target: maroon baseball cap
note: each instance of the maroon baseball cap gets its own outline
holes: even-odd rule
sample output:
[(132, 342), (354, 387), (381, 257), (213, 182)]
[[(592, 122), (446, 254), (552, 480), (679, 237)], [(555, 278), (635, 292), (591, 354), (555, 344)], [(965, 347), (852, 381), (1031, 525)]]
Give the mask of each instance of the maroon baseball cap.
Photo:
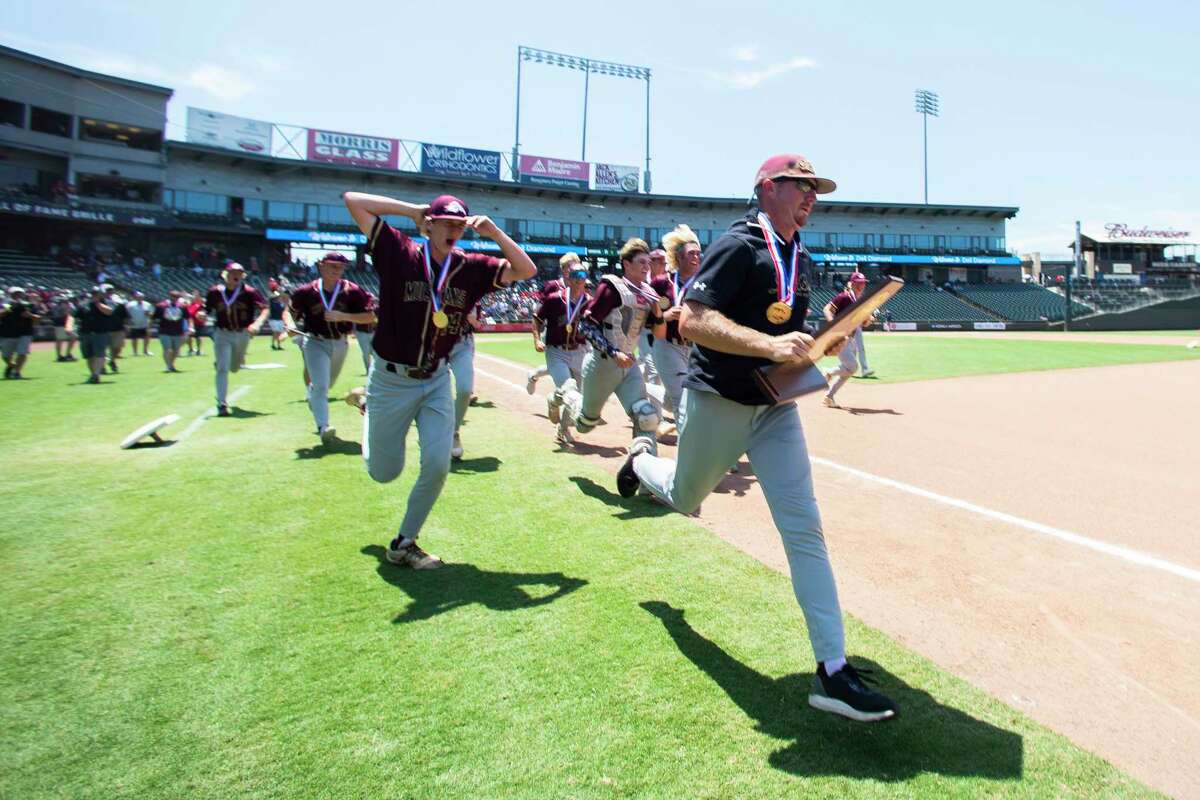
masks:
[(837, 187), (835, 181), (817, 176), (811, 164), (804, 156), (797, 154), (780, 154), (768, 158), (760, 167), (755, 178), (754, 187), (759, 186), (764, 180), (785, 177), (804, 179), (813, 183), (818, 194), (823, 194), (835, 191)]
[(429, 205), (429, 209), (426, 216), (431, 219), (450, 219), (465, 220), (469, 215), (469, 211), (465, 203), (458, 198), (451, 195), (442, 195), (435, 198)]
[(322, 256), (318, 263), (322, 264), (331, 262), (340, 263), (344, 265), (349, 265), (350, 261), (344, 254), (336, 252), (329, 252)]
[(850, 275), (849, 282), (856, 283), (867, 283), (867, 279), (864, 274), (856, 271)]

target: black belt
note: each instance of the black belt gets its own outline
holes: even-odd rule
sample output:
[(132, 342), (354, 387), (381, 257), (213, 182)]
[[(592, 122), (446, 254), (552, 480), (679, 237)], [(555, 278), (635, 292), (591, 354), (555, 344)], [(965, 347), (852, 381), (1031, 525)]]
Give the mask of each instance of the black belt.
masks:
[(438, 363), (429, 368), (415, 368), (393, 362), (385, 361), (385, 369), (390, 372), (398, 374), (403, 374), (410, 378), (424, 380), (432, 377), (437, 373)]

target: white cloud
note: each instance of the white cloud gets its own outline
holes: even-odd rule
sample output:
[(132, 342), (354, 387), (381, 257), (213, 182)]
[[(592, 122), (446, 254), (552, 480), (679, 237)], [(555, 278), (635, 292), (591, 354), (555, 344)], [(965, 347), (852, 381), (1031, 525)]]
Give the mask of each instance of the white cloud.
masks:
[(738, 89), (753, 89), (766, 81), (796, 70), (816, 68), (816, 61), (806, 57), (796, 57), (791, 59), (762, 69), (750, 71), (736, 71), (718, 74), (720, 79)]
[(757, 44), (741, 45), (734, 48), (731, 55), (734, 60), (740, 62), (755, 62), (759, 60), (759, 47)]
[(185, 79), (187, 85), (205, 92), (219, 100), (238, 100), (255, 91), (255, 86), (240, 73), (221, 66), (210, 64), (201, 64), (188, 72)]

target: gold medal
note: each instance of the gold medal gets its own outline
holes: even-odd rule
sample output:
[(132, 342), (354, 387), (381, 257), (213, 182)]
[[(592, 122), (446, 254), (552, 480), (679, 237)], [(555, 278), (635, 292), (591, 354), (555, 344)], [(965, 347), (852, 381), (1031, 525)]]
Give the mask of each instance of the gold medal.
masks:
[(568, 336), (572, 334), (574, 328), (573, 324), (569, 324), (567, 325), (566, 326), (566, 332)]
[(448, 325), (449, 320), (447, 315), (444, 311), (439, 309), (433, 313), (432, 318), (433, 324), (439, 329), (445, 329)]
[(669, 298), (665, 297), (660, 297), (658, 303), (660, 309), (664, 311), (668, 310), (671, 306), (671, 302)]
[(786, 322), (792, 317), (792, 308), (787, 304), (777, 300), (769, 305), (766, 312), (766, 317), (770, 323), (778, 325)]

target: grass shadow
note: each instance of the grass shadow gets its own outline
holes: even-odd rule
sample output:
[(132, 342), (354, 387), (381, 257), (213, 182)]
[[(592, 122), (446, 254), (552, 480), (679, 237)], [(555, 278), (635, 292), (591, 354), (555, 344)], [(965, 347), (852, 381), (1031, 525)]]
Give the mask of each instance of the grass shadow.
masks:
[(480, 457), (452, 460), (450, 472), (457, 474), (477, 474), (497, 472), (503, 461), (493, 456)]
[(569, 479), (587, 496), (613, 508), (621, 509), (622, 513), (612, 515), (618, 519), (633, 519), (664, 516), (676, 512), (672, 509), (644, 495), (627, 499), (588, 478), (581, 476), (573, 476)]
[[(363, 554), (377, 559), (376, 571), (384, 581), (404, 591), (411, 598), (408, 607), (392, 621), (399, 624), (423, 620), (461, 607), (478, 604), (494, 611), (508, 611), (536, 607), (550, 603), (586, 585), (586, 580), (565, 576), (562, 572), (530, 573), (491, 572), (468, 564), (449, 563), (437, 570), (415, 570), (390, 564), (385, 557), (385, 549), (377, 544), (360, 549)], [(548, 594), (532, 595), (522, 587), (543, 586), (554, 589)]]
[(273, 412), (262, 412), (236, 407), (231, 407), (229, 417), (239, 419), (246, 419), (273, 415)]
[(333, 442), (327, 445), (322, 443), (309, 447), (298, 448), (294, 451), (297, 459), (305, 460), (310, 459), (317, 459), (333, 455), (361, 456), (362, 452), (361, 443), (353, 441), (348, 441), (335, 438)]
[(680, 651), (719, 686), (765, 735), (792, 742), (769, 756), (768, 763), (776, 769), (795, 775), (824, 776), (839, 775), (856, 779), (901, 782), (926, 772), (949, 776), (967, 776), (1006, 781), (1019, 780), (1023, 773), (1023, 741), (1020, 735), (1002, 729), (949, 706), (941, 705), (928, 693), (908, 685), (870, 659), (854, 658), (855, 665), (869, 669), (878, 688), (897, 702), (901, 715), (885, 723), (864, 725), (808, 708), (807, 697), (814, 678), (813, 673), (797, 673), (778, 678), (767, 676), (746, 665), (694, 630), (684, 619), (684, 612), (658, 600), (640, 603), (640, 607), (660, 620)]
[(601, 445), (592, 443), (576, 438), (569, 450), (582, 455), (598, 455), (604, 458), (623, 458), (627, 453), (627, 449), (622, 447)]

